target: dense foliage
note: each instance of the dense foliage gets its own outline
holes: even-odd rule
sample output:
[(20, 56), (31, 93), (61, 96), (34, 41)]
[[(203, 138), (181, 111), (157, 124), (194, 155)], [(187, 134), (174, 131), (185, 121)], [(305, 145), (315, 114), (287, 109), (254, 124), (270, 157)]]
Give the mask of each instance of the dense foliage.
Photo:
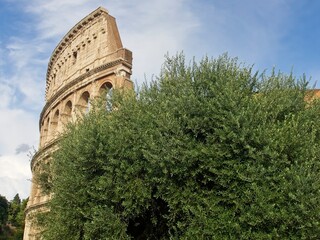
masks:
[(47, 190), (54, 192), (49, 206), (51, 210), (40, 218), (44, 228), (44, 239), (240, 239), (320, 239), (320, 106), (317, 101), (306, 101), (306, 80), (297, 80), (292, 76), (273, 73), (269, 76), (253, 73), (251, 68), (238, 64), (236, 60), (223, 56), (216, 60), (204, 59), (187, 67), (183, 55), (167, 59), (159, 79), (144, 87), (137, 93), (130, 92), (120, 93), (114, 92), (113, 106), (116, 110), (109, 112), (100, 107), (96, 107), (78, 123), (71, 126), (60, 142), (60, 147), (51, 163), (50, 185), (46, 184)]
[(4, 196), (0, 195), (0, 226), (4, 225), (7, 221), (8, 217), (8, 212), (9, 204), (7, 200)]
[(0, 220), (1, 218), (0, 227), (0, 240), (22, 240), (23, 238), (24, 226), (24, 211), (26, 207), (27, 202), (27, 198), (21, 201), (19, 194), (16, 194), (13, 199), (9, 202), (5, 197), (0, 195)]

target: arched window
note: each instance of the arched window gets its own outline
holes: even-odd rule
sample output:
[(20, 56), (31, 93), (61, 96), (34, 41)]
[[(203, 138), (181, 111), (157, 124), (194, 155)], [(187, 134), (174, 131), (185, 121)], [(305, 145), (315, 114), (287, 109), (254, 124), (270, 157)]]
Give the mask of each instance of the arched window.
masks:
[(80, 110), (86, 114), (90, 111), (90, 103), (89, 98), (90, 100), (90, 96), (89, 92), (85, 91), (86, 92), (83, 92), (80, 98), (78, 103)]
[(109, 82), (107, 82), (105, 83), (101, 86), (99, 91), (101, 96), (103, 96), (104, 95), (106, 99), (106, 107), (108, 111), (111, 111), (112, 109), (112, 97), (113, 87), (111, 83)]

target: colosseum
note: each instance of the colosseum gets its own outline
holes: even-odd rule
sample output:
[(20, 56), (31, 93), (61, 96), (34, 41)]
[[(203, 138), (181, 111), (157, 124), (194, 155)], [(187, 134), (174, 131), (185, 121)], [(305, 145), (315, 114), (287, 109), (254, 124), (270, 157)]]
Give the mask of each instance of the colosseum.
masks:
[(112, 89), (121, 88), (132, 88), (134, 83), (130, 80), (132, 65), (132, 52), (123, 47), (116, 23), (115, 18), (110, 15), (106, 9), (99, 7), (74, 26), (63, 38), (54, 50), (49, 61), (46, 78), (46, 102), (40, 115), (39, 125), (40, 133), (40, 138), (39, 149), (33, 157), (31, 163), (31, 168), (33, 176), (31, 191), (26, 211), (26, 222), (24, 236), (24, 240), (40, 239), (33, 217), (35, 213), (46, 209), (46, 203), (50, 200), (50, 196), (42, 193), (40, 188), (34, 180), (36, 175), (40, 170), (40, 163), (49, 162), (52, 154), (57, 147), (57, 142), (67, 123), (71, 121), (75, 121), (77, 117), (81, 116), (79, 112), (86, 113), (90, 108), (90, 100), (102, 93), (110, 93)]

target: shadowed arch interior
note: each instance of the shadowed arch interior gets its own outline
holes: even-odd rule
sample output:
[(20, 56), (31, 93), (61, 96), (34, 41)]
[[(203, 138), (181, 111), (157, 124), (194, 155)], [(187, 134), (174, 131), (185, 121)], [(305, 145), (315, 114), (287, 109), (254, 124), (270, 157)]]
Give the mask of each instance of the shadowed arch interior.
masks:
[(89, 98), (90, 100), (90, 95), (88, 91), (86, 91), (82, 93), (78, 103), (79, 106), (81, 111), (85, 113), (88, 113), (90, 109), (90, 103)]
[(112, 109), (112, 98), (113, 86), (110, 82), (106, 82), (101, 86), (99, 91), (101, 96), (103, 96), (104, 95), (106, 99), (106, 107), (108, 111), (111, 111)]

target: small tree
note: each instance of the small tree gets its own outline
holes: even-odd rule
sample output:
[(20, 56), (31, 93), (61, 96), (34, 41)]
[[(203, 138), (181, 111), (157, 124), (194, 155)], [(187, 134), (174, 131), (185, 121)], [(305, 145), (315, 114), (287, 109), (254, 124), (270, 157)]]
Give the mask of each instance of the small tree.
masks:
[(2, 227), (2, 226), (6, 224), (8, 217), (8, 209), (9, 205), (7, 200), (4, 196), (0, 195), (0, 231)]
[(306, 102), (307, 84), (304, 79), (297, 80), (292, 76), (273, 73), (269, 76), (252, 72), (252, 68), (237, 64), (237, 60), (223, 56), (215, 60), (206, 59), (186, 67), (183, 55), (167, 59), (159, 79), (149, 85), (144, 85), (137, 95), (131, 92), (120, 94), (114, 90), (112, 103), (116, 111), (105, 111), (105, 107), (93, 109), (90, 114), (69, 128), (51, 162), (51, 190), (54, 194), (43, 222), (45, 239), (239, 239), (320, 239), (320, 183), (319, 179), (320, 163), (320, 105), (318, 101)]
[(19, 220), (18, 222), (17, 217), (19, 213), (21, 210), (21, 200), (19, 194), (16, 194), (13, 199), (9, 204), (9, 208), (8, 221), (14, 226), (18, 226), (19, 224)]

